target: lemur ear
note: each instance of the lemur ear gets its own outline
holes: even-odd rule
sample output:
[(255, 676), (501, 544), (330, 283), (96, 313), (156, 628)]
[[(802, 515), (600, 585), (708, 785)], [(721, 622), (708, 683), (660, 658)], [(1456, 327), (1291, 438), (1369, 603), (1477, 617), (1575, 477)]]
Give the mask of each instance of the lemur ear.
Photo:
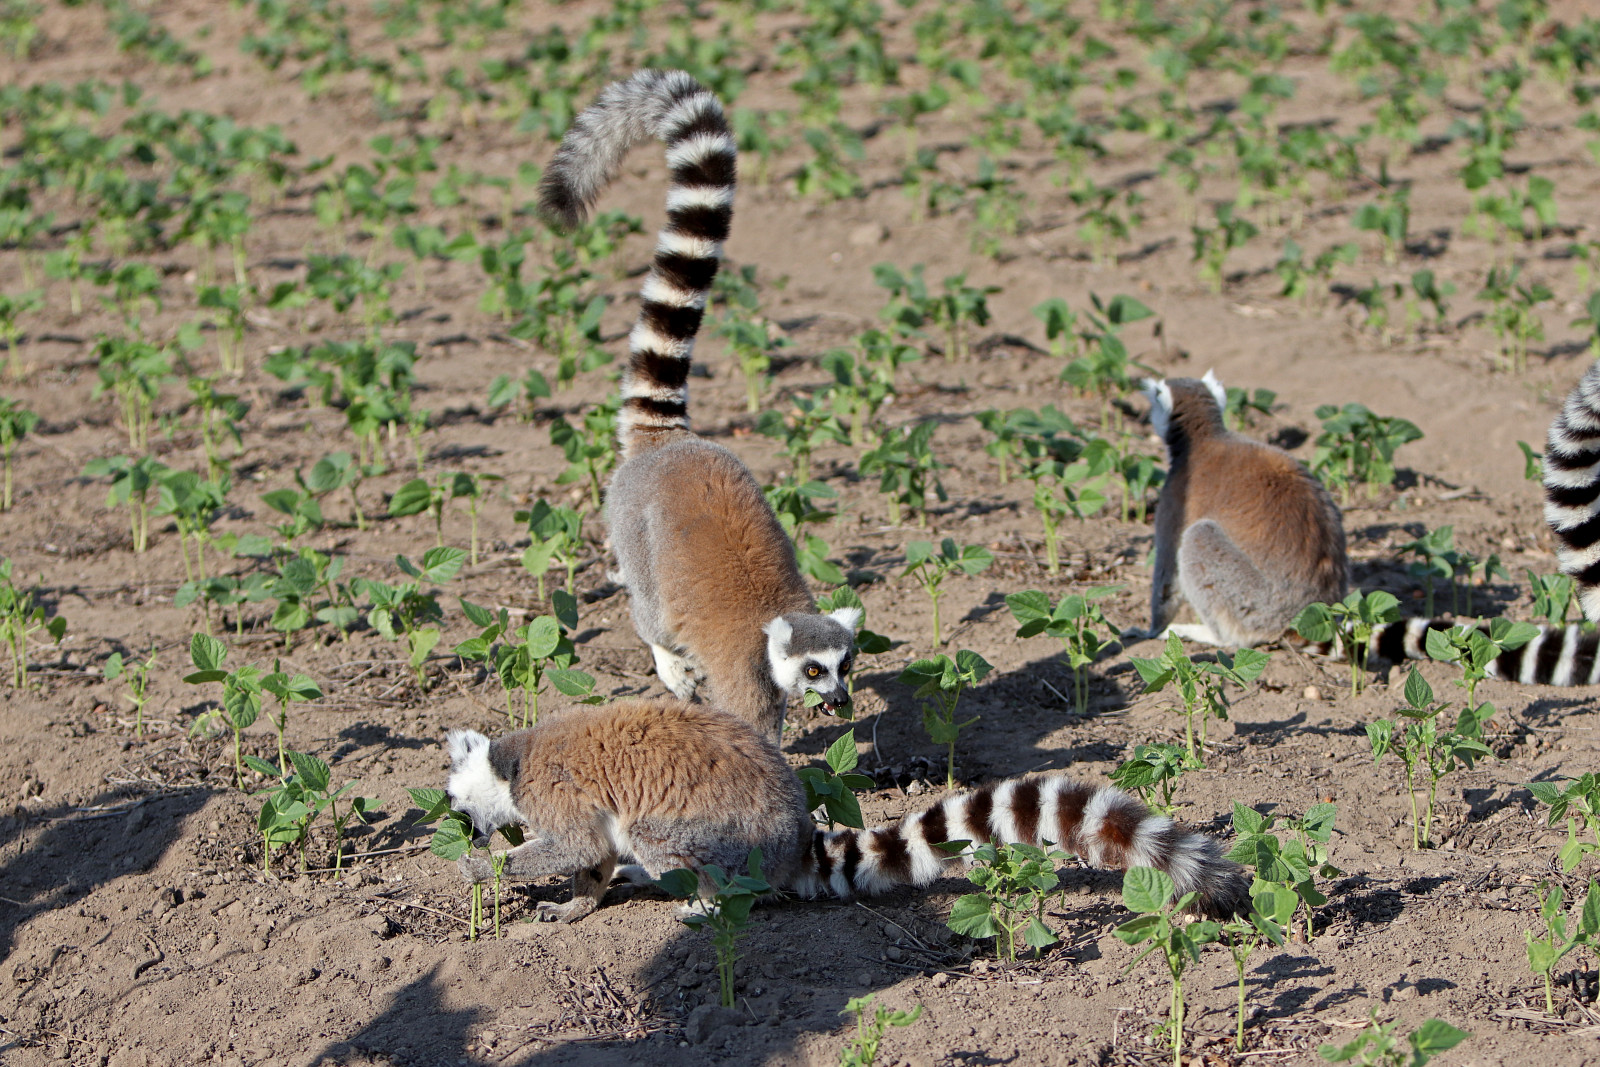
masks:
[(1151, 407), (1149, 416), (1152, 427), (1158, 436), (1165, 438), (1173, 404), (1171, 390), (1166, 381), (1146, 377), (1143, 381), (1143, 388), (1150, 401)]
[(763, 626), (763, 630), (769, 638), (768, 644), (770, 649), (780, 653), (786, 652), (788, 644), (793, 634), (793, 627), (780, 615), (774, 618)]
[(1227, 401), (1225, 388), (1217, 378), (1213, 369), (1209, 369), (1201, 379), (1218, 403), (1219, 408), (1226, 409)]
[(839, 623), (850, 633), (854, 633), (862, 618), (862, 609), (852, 606), (847, 606), (830, 612), (828, 617)]
[(489, 738), (482, 734), (471, 730), (452, 730), (447, 735), (446, 744), (453, 768), (457, 768), (480, 752), (486, 754), (490, 743)]

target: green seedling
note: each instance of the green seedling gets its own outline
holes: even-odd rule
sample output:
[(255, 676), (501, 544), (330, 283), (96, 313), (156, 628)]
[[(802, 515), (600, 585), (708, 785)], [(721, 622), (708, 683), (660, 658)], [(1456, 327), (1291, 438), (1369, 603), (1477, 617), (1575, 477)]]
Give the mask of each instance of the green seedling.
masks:
[(559, 486), (587, 480), (591, 506), (597, 510), (601, 507), (601, 486), (618, 461), (615, 445), (615, 420), (620, 400), (613, 398), (606, 403), (590, 409), (584, 416), (582, 433), (570, 425), (564, 417), (558, 416), (551, 425), (550, 435), (551, 443), (562, 450), (569, 466), (555, 479)]
[(1410, 220), (1409, 187), (1399, 186), (1386, 190), (1377, 203), (1364, 204), (1358, 208), (1352, 218), (1352, 224), (1359, 230), (1377, 233), (1381, 239), (1384, 262), (1391, 266), (1397, 264), (1399, 252), (1404, 249)]
[(1398, 599), (1386, 591), (1376, 590), (1364, 594), (1355, 589), (1341, 601), (1330, 605), (1318, 603), (1307, 605), (1290, 625), (1306, 640), (1315, 643), (1335, 642), (1337, 650), (1347, 657), (1351, 671), (1351, 697), (1355, 697), (1363, 688), (1371, 639), (1377, 627), (1397, 622), (1400, 616)]
[[(1600, 292), (1591, 292), (1584, 305), (1586, 314), (1570, 323), (1573, 327), (1585, 329), (1590, 353), (1600, 359)], [(1600, 252), (1599, 246), (1596, 251)]]
[(1526, 952), (1530, 969), (1543, 979), (1547, 1015), (1556, 1015), (1553, 998), (1553, 973), (1559, 961), (1575, 948), (1587, 946), (1594, 950), (1600, 942), (1600, 884), (1591, 878), (1583, 906), (1576, 916), (1576, 926), (1569, 935), (1564, 910), (1564, 894), (1561, 885), (1550, 886), (1547, 893), (1544, 882), (1535, 890), (1544, 931), (1542, 936), (1535, 938), (1532, 931), (1525, 931)]
[(275, 659), (272, 672), (263, 676), (260, 681), (261, 689), (279, 701), (279, 712), (273, 722), (277, 735), (280, 774), (289, 774), (289, 767), (285, 746), (285, 733), (290, 705), (296, 701), (305, 702), (320, 699), (323, 695), (322, 691), (307, 675), (301, 674), (290, 675), (282, 670), (279, 661)]
[(1232, 202), (1216, 205), (1214, 225), (1207, 227), (1196, 225), (1191, 226), (1193, 245), (1192, 261), (1199, 264), (1198, 271), (1201, 279), (1214, 294), (1221, 292), (1225, 278), (1225, 266), (1228, 255), (1233, 251), (1243, 247), (1261, 231), (1253, 223), (1238, 214), (1238, 206)]
[(1573, 602), (1575, 590), (1572, 578), (1565, 574), (1549, 575), (1537, 575), (1530, 569), (1524, 569), (1532, 592), (1534, 614), (1543, 617), (1553, 626), (1566, 627), (1569, 610)]
[[(1413, 850), (1420, 850), (1425, 844), (1432, 848), (1431, 830), (1438, 781), (1459, 765), (1471, 771), (1475, 760), (1493, 755), (1481, 739), (1483, 723), (1495, 713), (1492, 705), (1473, 706), (1470, 697), (1454, 728), (1441, 727), (1437, 716), (1449, 706), (1436, 700), (1431, 686), (1415, 669), (1409, 673), (1404, 689), (1404, 705), (1397, 709), (1403, 720), (1379, 720), (1367, 724), (1366, 730), (1377, 765), (1391, 750), (1401, 761), (1405, 769), (1406, 790), (1411, 802)], [(1420, 771), (1428, 776), (1428, 790), (1425, 815), (1418, 812), (1415, 781)]]
[(222, 642), (205, 634), (193, 634), (190, 644), (191, 659), (197, 670), (183, 679), (186, 684), (222, 683), (223, 689), (221, 708), (205, 713), (194, 725), (193, 732), (202, 732), (211, 721), (221, 718), (232, 731), (236, 786), (243, 790), (243, 763), (241, 757), (241, 732), (255, 722), (261, 712), (262, 694), (262, 671), (254, 665), (245, 665), (232, 672), (222, 669), (229, 650)]
[(907, 544), (907, 566), (901, 577), (912, 576), (929, 597), (932, 605), (933, 641), (935, 648), (943, 644), (940, 622), (939, 603), (943, 594), (942, 585), (946, 578), (958, 572), (971, 577), (987, 569), (994, 561), (993, 553), (981, 545), (958, 546), (952, 538), (945, 538), (937, 548), (930, 542), (914, 541)]
[(1044, 326), (1051, 354), (1057, 358), (1066, 359), (1073, 357), (1082, 349), (1082, 343), (1076, 331), (1078, 316), (1063, 299), (1056, 297), (1045, 301), (1032, 308), (1031, 312)]
[(770, 409), (762, 412), (755, 424), (755, 431), (783, 442), (783, 453), (792, 463), (792, 477), (797, 484), (810, 482), (810, 458), (815, 448), (828, 443), (847, 444), (850, 436), (830, 405), (810, 394), (797, 394), (791, 398), (787, 412)]
[(281, 540), (281, 546), (284, 551), (293, 552), (298, 538), (321, 529), (324, 523), (324, 516), (315, 493), (304, 487), (286, 488), (262, 493), (260, 499), (272, 510), (283, 516), (284, 520), (271, 527)]
[(1100, 402), (1101, 426), (1109, 426), (1116, 413), (1112, 398), (1125, 394), (1133, 388), (1132, 369), (1154, 374), (1153, 370), (1131, 359), (1121, 333), (1123, 326), (1154, 317), (1155, 312), (1135, 298), (1120, 293), (1105, 302), (1096, 293), (1090, 293), (1092, 310), (1085, 313), (1089, 328), (1083, 332), (1084, 352), (1065, 367), (1059, 377), (1085, 395), (1098, 395)]
[[(842, 1051), (840, 1067), (873, 1067), (888, 1027), (909, 1027), (920, 1017), (924, 1006), (918, 1004), (910, 1011), (892, 1010), (875, 1002), (875, 995), (850, 999), (840, 1014), (854, 1014), (857, 1025), (857, 1034)], [(869, 1008), (871, 1012), (870, 1022), (868, 1018)]]
[(451, 493), (451, 483), (447, 475), (441, 474), (437, 482), (430, 482), (423, 478), (416, 478), (404, 483), (391, 497), (387, 508), (389, 517), (401, 517), (426, 513), (433, 517), (436, 531), (436, 547), (443, 547), (442, 529), (444, 509)]
[(469, 564), (476, 567), (479, 560), (478, 514), (481, 500), (486, 490), (487, 484), (502, 481), (503, 477), (493, 474), (474, 474), (467, 472), (457, 472), (450, 477), (449, 492), (451, 500), (466, 500), (470, 526), (469, 551)]
[[(1093, 587), (1080, 594), (1067, 594), (1052, 608), (1047, 594), (1034, 590), (1006, 595), (1006, 603), (1019, 625), (1016, 636), (1025, 638), (1044, 633), (1060, 641), (1074, 675), (1077, 714), (1086, 714), (1088, 709), (1088, 668), (1102, 652), (1113, 644), (1119, 644), (1120, 631), (1106, 619), (1097, 601), (1115, 594), (1125, 587), (1117, 585)], [(1109, 637), (1102, 638), (1101, 627), (1109, 631)]]
[(93, 478), (109, 476), (112, 482), (106, 501), (106, 507), (125, 506), (129, 508), (133, 546), (136, 553), (141, 553), (147, 548), (149, 527), (149, 506), (148, 497), (151, 489), (156, 487), (167, 468), (152, 457), (146, 456), (136, 461), (121, 455), (89, 461), (84, 468), (83, 476)]
[(532, 420), (538, 400), (551, 398), (553, 394), (545, 376), (536, 369), (530, 367), (520, 382), (507, 375), (499, 375), (491, 383), (488, 394), (487, 403), (491, 409), (498, 410), (520, 398), (521, 402), (520, 418), (524, 421)]
[(1551, 289), (1542, 283), (1523, 284), (1519, 281), (1521, 265), (1515, 264), (1508, 268), (1491, 267), (1482, 290), (1477, 295), (1478, 300), (1489, 302), (1488, 322), (1499, 340), (1502, 368), (1513, 373), (1524, 373), (1530, 343), (1544, 340), (1543, 322), (1537, 310), (1538, 305), (1552, 300), (1554, 295)]
[(561, 506), (553, 507), (541, 498), (526, 512), (515, 512), (515, 520), (525, 523), (532, 541), (522, 556), (523, 567), (537, 579), (539, 600), (545, 600), (544, 576), (553, 564), (562, 566), (566, 573), (565, 589), (569, 595), (574, 593), (575, 574), (584, 544), (582, 536), (583, 513)]
[(593, 695), (594, 677), (573, 667), (578, 655), (569, 634), (578, 623), (576, 600), (559, 589), (552, 594), (553, 615), (541, 615), (518, 627), (511, 628), (508, 613), (502, 608), (498, 614), (463, 599), (460, 604), (469, 621), (481, 629), (478, 636), (456, 646), (453, 651), (464, 661), (482, 661), (491, 666), (505, 693), (509, 724), (514, 728), (519, 724), (513, 694), (521, 692), (521, 726), (530, 726), (538, 721), (540, 695), (545, 691), (547, 681), (557, 690), (584, 703), (599, 703), (601, 698)]
[(1274, 391), (1263, 388), (1256, 388), (1252, 394), (1241, 387), (1230, 386), (1225, 389), (1226, 402), (1224, 406), (1224, 414), (1228, 425), (1237, 430), (1254, 424), (1256, 415), (1270, 415), (1276, 400), (1277, 395)]
[(0, 339), (5, 342), (8, 355), (8, 374), (13, 381), (20, 381), (26, 373), (21, 357), (20, 346), (21, 331), (19, 320), (24, 315), (42, 310), (44, 306), (43, 293), (39, 290), (30, 290), (14, 294), (0, 293)]
[(333, 853), (336, 876), (342, 873), (343, 832), (351, 817), (364, 822), (367, 815), (376, 810), (380, 802), (377, 798), (352, 796), (343, 817), (338, 814), (337, 803), (354, 785), (353, 781), (333, 790), (331, 768), (318, 757), (289, 750), (287, 757), (293, 771), (283, 770), (254, 756), (244, 757), (251, 769), (279, 783), (259, 793), (266, 798), (258, 818), (258, 830), (263, 836), (263, 874), (270, 874), (270, 858), (273, 847), (284, 844), (297, 844), (301, 874), (307, 870), (307, 850), (311, 826), (323, 811), (329, 811), (334, 827)]
[(828, 768), (802, 767), (797, 773), (805, 790), (807, 811), (823, 810), (829, 830), (834, 829), (836, 823), (849, 828), (863, 829), (863, 820), (856, 792), (874, 788), (876, 783), (870, 776), (852, 772), (859, 763), (853, 727), (831, 744), (823, 756)]
[[(429, 849), (431, 853), (450, 861), (457, 861), (478, 847), (474, 839), (474, 827), (469, 816), (450, 807), (448, 794), (444, 790), (411, 788), (407, 790), (411, 800), (424, 811), (416, 823), (423, 824), (438, 824), (430, 838)], [(494, 855), (487, 839), (481, 843), (487, 853), (493, 875), (495, 938), (500, 939), (501, 885), (506, 859), (505, 854)], [(483, 884), (475, 881), (471, 888), (471, 901), (469, 915), (469, 939), (475, 941), (483, 924)], [(524, 836), (520, 827), (510, 824), (490, 833), (498, 832), (514, 847), (523, 844)]]
[(918, 347), (883, 330), (869, 329), (856, 336), (854, 352), (836, 348), (824, 354), (818, 364), (835, 379), (828, 391), (830, 402), (840, 419), (849, 424), (851, 442), (858, 447), (864, 447), (878, 436), (877, 417), (881, 409), (897, 396), (897, 375), (901, 364), (921, 360), (922, 354)]
[[(1600, 781), (1594, 773), (1586, 773), (1578, 779), (1569, 780), (1563, 789), (1553, 782), (1538, 782), (1524, 783), (1537, 800), (1550, 806), (1546, 824), (1554, 826), (1563, 816), (1567, 817), (1568, 839), (1558, 855), (1564, 873), (1571, 872), (1587, 855), (1600, 853)], [(1584, 841), (1578, 837), (1580, 822), (1593, 841)]]
[[(1329, 844), (1336, 815), (1335, 804), (1317, 803), (1298, 818), (1267, 815), (1234, 801), (1232, 822), (1238, 838), (1227, 857), (1254, 871), (1252, 894), (1279, 888), (1287, 890), (1305, 907), (1306, 940), (1315, 937), (1314, 910), (1328, 901), (1316, 884), (1316, 880), (1337, 877), (1344, 873), (1329, 862)], [(1280, 840), (1272, 828), (1280, 822), (1295, 835), (1287, 840)]]
[(1017, 935), (1036, 954), (1060, 941), (1043, 922), (1043, 910), (1048, 899), (1060, 883), (1055, 869), (1071, 856), (1053, 848), (1047, 849), (1021, 843), (996, 845), (987, 842), (966, 852), (972, 865), (967, 876), (980, 892), (963, 895), (954, 904), (946, 925), (956, 933), (979, 939), (995, 937), (997, 955), (1015, 962)]
[(1412, 274), (1412, 289), (1417, 299), (1430, 305), (1434, 312), (1434, 327), (1441, 330), (1446, 327), (1449, 307), (1448, 298), (1456, 293), (1456, 287), (1451, 283), (1438, 281), (1433, 270), (1423, 269)]
[(903, 684), (915, 686), (914, 696), (923, 700), (923, 724), (933, 743), (947, 746), (947, 788), (955, 788), (954, 767), (955, 745), (960, 731), (982, 717), (977, 715), (959, 724), (956, 720), (956, 710), (960, 696), (965, 689), (980, 683), (993, 667), (977, 653), (959, 649), (954, 659), (942, 653), (930, 659), (917, 660), (904, 669), (898, 680)]
[(770, 373), (774, 356), (793, 343), (779, 332), (777, 326), (764, 318), (752, 317), (730, 310), (719, 322), (712, 334), (726, 340), (729, 349), (734, 355), (745, 382), (747, 411), (754, 414), (761, 409), (761, 398), (770, 383)]
[(148, 699), (149, 672), (157, 664), (157, 653), (153, 647), (149, 656), (143, 663), (136, 660), (125, 661), (120, 652), (113, 652), (108, 658), (103, 669), (103, 674), (108, 683), (126, 679), (127, 695), (135, 711), (134, 730), (135, 736), (144, 736), (143, 711)]
[(393, 288), (404, 272), (404, 264), (396, 262), (375, 267), (349, 254), (327, 255), (312, 254), (308, 259), (306, 284), (311, 296), (329, 302), (340, 315), (359, 303), (361, 320), (366, 328), (368, 344), (379, 345), (381, 327), (393, 321), (394, 315), (390, 305)]
[(1423, 645), (1431, 658), (1444, 662), (1456, 663), (1463, 674), (1454, 684), (1467, 691), (1467, 707), (1484, 722), (1491, 716), (1480, 712), (1475, 697), (1477, 685), (1487, 677), (1489, 666), (1503, 653), (1524, 646), (1540, 633), (1537, 627), (1531, 623), (1495, 618), (1485, 626), (1458, 625), (1444, 631), (1430, 629)]
[[(193, 471), (164, 471), (160, 479), (154, 513), (159, 516), (170, 516), (174, 521), (179, 537), (179, 545), (187, 579), (204, 581), (206, 577), (204, 552), (211, 542), (210, 527), (224, 506), (231, 485), (225, 476), (221, 481), (205, 480)], [(191, 540), (194, 544), (194, 562), (191, 566), (187, 546)]]
[(91, 392), (95, 399), (109, 391), (117, 396), (122, 421), (131, 449), (142, 452), (148, 449), (150, 430), (154, 421), (153, 406), (163, 384), (170, 378), (172, 370), (172, 352), (140, 340), (102, 335), (96, 343), (98, 380)]
[(10, 650), (12, 683), (14, 688), (23, 689), (27, 687), (27, 642), (31, 635), (42, 630), (58, 645), (66, 631), (66, 620), (58, 615), (48, 616), (44, 605), (36, 600), (36, 590), (21, 590), (13, 582), (14, 563), (11, 559), (0, 557), (0, 635)]
[(1344, 243), (1332, 246), (1317, 255), (1308, 264), (1300, 245), (1292, 239), (1285, 239), (1283, 252), (1273, 269), (1282, 282), (1280, 295), (1309, 303), (1319, 302), (1328, 290), (1334, 270), (1338, 265), (1349, 265), (1355, 263), (1360, 254), (1356, 243)]
[(794, 546), (797, 563), (802, 573), (828, 585), (842, 585), (847, 578), (839, 566), (828, 560), (829, 547), (821, 537), (805, 532), (804, 525), (808, 523), (821, 523), (836, 517), (837, 513), (821, 510), (812, 501), (838, 499), (837, 491), (819, 480), (797, 485), (790, 476), (777, 484), (763, 487), (764, 496)]
[(1331, 1043), (1320, 1045), (1318, 1051), (1324, 1060), (1335, 1063), (1353, 1062), (1361, 1067), (1424, 1067), (1435, 1055), (1453, 1048), (1472, 1035), (1438, 1019), (1428, 1019), (1412, 1033), (1405, 1035), (1405, 1047), (1394, 1033), (1399, 1025), (1398, 1021), (1384, 1025), (1377, 1022), (1377, 1007), (1372, 1007), (1368, 1028), (1351, 1041), (1341, 1046)]
[(218, 482), (231, 473), (229, 465), (222, 455), (221, 447), (223, 436), (233, 439), (235, 455), (242, 442), (239, 423), (249, 411), (250, 403), (233, 394), (218, 393), (213, 378), (191, 377), (187, 384), (194, 397), (194, 407), (198, 414), (198, 425), (211, 479)]
[(1182, 1067), (1183, 1032), (1186, 1008), (1182, 977), (1189, 964), (1198, 962), (1200, 947), (1219, 940), (1221, 927), (1214, 921), (1183, 922), (1176, 916), (1194, 901), (1196, 894), (1191, 892), (1174, 901), (1176, 888), (1171, 878), (1155, 868), (1136, 866), (1126, 872), (1122, 893), (1124, 905), (1136, 914), (1135, 918), (1115, 929), (1116, 936), (1131, 946), (1150, 944), (1126, 967), (1127, 972), (1149, 955), (1160, 951), (1167, 966), (1171, 980), (1168, 1022), (1165, 1027), (1173, 1052), (1174, 1067)]
[(358, 488), (366, 472), (350, 453), (341, 451), (328, 454), (317, 461), (306, 476), (303, 483), (306, 490), (318, 497), (342, 489), (348, 490), (352, 506), (353, 521), (359, 530), (366, 530), (365, 518), (358, 495)]
[(878, 446), (860, 456), (859, 469), (863, 475), (879, 474), (879, 492), (887, 497), (890, 525), (899, 526), (906, 510), (917, 512), (919, 525), (927, 525), (926, 511), (930, 489), (941, 503), (948, 498), (937, 472), (945, 466), (937, 460), (931, 449), (931, 439), (938, 426), (933, 420), (926, 420), (911, 426), (903, 426), (883, 432)]
[[(1218, 649), (1214, 662), (1194, 661), (1184, 652), (1182, 641), (1175, 633), (1169, 633), (1161, 656), (1155, 659), (1129, 657), (1145, 686), (1143, 694), (1158, 692), (1172, 684), (1179, 697), (1186, 722), (1186, 755), (1191, 767), (1203, 767), (1208, 723), (1213, 716), (1225, 722), (1229, 705), (1224, 686), (1228, 681), (1245, 688), (1259, 676), (1270, 658), (1269, 653), (1244, 647), (1232, 653)], [(1195, 718), (1200, 717), (1198, 745), (1195, 732)]]
[[(1178, 778), (1191, 768), (1185, 747), (1174, 743), (1137, 744), (1131, 757), (1120, 764), (1110, 776), (1110, 780), (1119, 788), (1136, 793), (1146, 805), (1156, 812), (1170, 816), (1176, 809), (1173, 796)], [(1151, 794), (1159, 790), (1159, 799)]]
[(752, 849), (747, 859), (746, 874), (730, 874), (717, 865), (707, 863), (698, 873), (681, 868), (666, 872), (656, 883), (670, 896), (692, 901), (690, 913), (681, 917), (681, 921), (692, 928), (709, 930), (716, 955), (721, 1005), (728, 1009), (735, 1004), (734, 968), (738, 959), (737, 944), (748, 928), (750, 909), (759, 898), (773, 891), (761, 872), (762, 858), (761, 849)]
[(1256, 949), (1266, 944), (1282, 947), (1285, 942), (1285, 931), (1300, 901), (1294, 891), (1282, 885), (1274, 885), (1251, 893), (1251, 911), (1246, 918), (1235, 918), (1220, 927), (1221, 939), (1228, 947), (1236, 969), (1237, 981), (1236, 1050), (1243, 1052), (1246, 996), (1246, 971), (1249, 958)]
[(367, 614), (368, 623), (387, 640), (404, 640), (407, 647), (408, 661), (421, 690), (426, 692), (428, 685), (425, 665), (429, 654), (442, 637), (437, 623), (443, 618), (436, 592), (422, 593), (421, 583), (443, 584), (454, 577), (465, 560), (466, 552), (458, 548), (436, 547), (425, 551), (419, 565), (402, 555), (396, 556), (396, 564), (411, 581), (393, 585), (359, 577), (352, 585), (353, 595), (369, 597), (372, 605)]
[(23, 407), (14, 399), (0, 397), (0, 466), (3, 470), (3, 485), (0, 489), (0, 511), (10, 511), (13, 495), (13, 454), (18, 443), (38, 425), (39, 417), (35, 412)]
[(1339, 489), (1344, 503), (1349, 505), (1352, 487), (1358, 484), (1366, 486), (1369, 497), (1374, 496), (1378, 487), (1391, 485), (1395, 479), (1394, 454), (1404, 444), (1421, 439), (1424, 435), (1413, 423), (1402, 418), (1377, 416), (1360, 403), (1350, 403), (1341, 408), (1331, 405), (1318, 406), (1315, 416), (1322, 420), (1323, 432), (1317, 439), (1312, 468), (1314, 474), (1328, 484)]

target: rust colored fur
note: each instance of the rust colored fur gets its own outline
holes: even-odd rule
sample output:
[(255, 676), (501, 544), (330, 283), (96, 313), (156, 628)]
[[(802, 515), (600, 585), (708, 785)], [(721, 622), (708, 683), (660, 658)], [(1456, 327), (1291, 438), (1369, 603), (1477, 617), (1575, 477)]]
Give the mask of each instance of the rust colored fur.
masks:
[(1343, 598), (1347, 582), (1347, 558), (1340, 514), (1328, 493), (1299, 462), (1282, 450), (1226, 430), (1217, 400), (1204, 381), (1175, 378), (1164, 383), (1172, 398), (1165, 434), (1171, 467), (1156, 509), (1155, 578), (1152, 593), (1152, 633), (1158, 633), (1170, 624), (1182, 599), (1188, 599), (1224, 645), (1243, 646), (1277, 638), (1304, 605)]

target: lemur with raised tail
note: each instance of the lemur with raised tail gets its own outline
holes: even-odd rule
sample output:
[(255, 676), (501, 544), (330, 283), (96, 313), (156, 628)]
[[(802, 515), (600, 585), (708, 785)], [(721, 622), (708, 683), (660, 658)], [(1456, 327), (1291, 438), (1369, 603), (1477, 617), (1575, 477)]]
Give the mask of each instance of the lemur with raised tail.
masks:
[[(575, 710), (494, 740), (468, 730), (448, 734), (450, 803), (471, 818), (478, 841), (502, 826), (522, 826), (524, 842), (508, 852), (502, 875), (523, 880), (572, 875), (574, 896), (568, 903), (539, 905), (539, 918), (572, 923), (596, 909), (615, 873), (643, 885), (672, 869), (742, 868), (752, 848), (761, 848), (764, 877), (775, 889), (806, 897), (875, 894), (897, 885), (927, 886), (981, 842), (1053, 845), (1101, 868), (1156, 867), (1173, 879), (1179, 895), (1195, 892), (1194, 911), (1219, 918), (1248, 907), (1249, 879), (1213, 838), (1178, 825), (1113, 787), (1085, 785), (1058, 774), (1010, 779), (953, 797), (889, 826), (825, 832), (811, 822), (800, 783), (774, 742), (743, 720), (706, 706), (657, 697)], [(490, 880), (493, 867), (480, 855), (468, 854), (458, 864), (469, 883)], [(969, 845), (949, 852), (938, 846), (962, 841)]]
[[(1337, 601), (1345, 595), (1348, 568), (1341, 514), (1324, 487), (1286, 451), (1227, 430), (1224, 420), (1225, 391), (1210, 370), (1202, 379), (1145, 380), (1153, 427), (1166, 444), (1170, 465), (1155, 511), (1154, 572), (1151, 601), (1151, 637), (1169, 629), (1187, 639), (1215, 645), (1245, 646), (1276, 639), (1308, 603)], [(1199, 624), (1170, 626), (1182, 602), (1188, 600), (1200, 620)]]
[(604, 90), (596, 102), (576, 118), (542, 179), (541, 208), (552, 218), (569, 226), (579, 223), (632, 146), (646, 137), (665, 142), (670, 175), (667, 215), (641, 295), (641, 311), (632, 330), (617, 427), (622, 462), (608, 486), (606, 504), (611, 544), (630, 595), (635, 629), (651, 647), (658, 676), (673, 694), (688, 700), (703, 679), (713, 705), (747, 720), (772, 739), (780, 736), (788, 699), (814, 689), (829, 713), (846, 706), (859, 612), (851, 607), (821, 615), (796, 563), (793, 548), (752, 473), (732, 452), (693, 433), (687, 411), (687, 385), (694, 342), (729, 230), (736, 179), (736, 149), (719, 100), (682, 71), (645, 70)]
[[(1325, 489), (1288, 453), (1226, 430), (1224, 420), (1225, 391), (1209, 371), (1202, 379), (1146, 380), (1153, 426), (1168, 446), (1170, 469), (1156, 509), (1155, 570), (1152, 592), (1152, 635), (1167, 629), (1183, 598), (1192, 604), (1202, 623), (1171, 627), (1181, 638), (1238, 647), (1276, 639), (1307, 604), (1342, 599), (1346, 590), (1346, 552), (1340, 513)], [(1586, 616), (1600, 614), (1600, 438), (1600, 367), (1598, 363), (1575, 389), (1550, 431), (1545, 471), (1546, 516), (1561, 543), (1561, 566), (1575, 578)], [(1543, 626), (1527, 645), (1503, 652), (1487, 665), (1489, 677), (1538, 685), (1600, 684), (1599, 636), (1576, 627)], [(1456, 620), (1413, 618), (1373, 628), (1368, 654), (1394, 663), (1426, 657), (1426, 631), (1451, 629)], [(1348, 653), (1339, 639), (1308, 645), (1307, 651), (1345, 659)]]

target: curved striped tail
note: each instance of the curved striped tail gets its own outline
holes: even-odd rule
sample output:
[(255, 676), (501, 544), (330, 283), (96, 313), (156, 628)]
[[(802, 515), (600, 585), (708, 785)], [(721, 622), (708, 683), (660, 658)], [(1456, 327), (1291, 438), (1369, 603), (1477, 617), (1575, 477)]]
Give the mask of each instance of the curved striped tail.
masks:
[[(1505, 651), (1489, 663), (1489, 677), (1531, 685), (1573, 686), (1600, 684), (1600, 633), (1586, 632), (1577, 625), (1559, 626), (1541, 625), (1539, 634), (1522, 647)], [(1376, 627), (1368, 645), (1369, 655), (1397, 664), (1407, 660), (1429, 660), (1425, 647), (1426, 633), (1429, 629), (1445, 631), (1461, 623), (1457, 620), (1413, 618)], [(1347, 661), (1340, 640), (1306, 645), (1306, 651)]]
[(1088, 786), (1058, 774), (1040, 778), (1011, 779), (946, 799), (929, 809), (888, 827), (815, 833), (805, 875), (796, 889), (811, 896), (826, 891), (842, 897), (878, 893), (900, 884), (927, 885), (945, 873), (948, 866), (971, 853), (971, 845), (956, 855), (936, 847), (947, 842), (1049, 844), (1075, 854), (1092, 866), (1123, 869), (1146, 865), (1163, 871), (1175, 882), (1178, 894), (1198, 893), (1192, 910), (1207, 916), (1225, 917), (1248, 907), (1249, 881), (1242, 867), (1226, 859), (1218, 841), (1150, 812), (1142, 803), (1112, 786)]
[(1550, 426), (1544, 460), (1545, 518), (1557, 538), (1560, 570), (1574, 579), (1582, 612), (1588, 620), (1600, 622), (1600, 361), (1595, 362), (1569, 394), (1562, 410)]
[(626, 152), (641, 139), (654, 138), (665, 143), (670, 175), (666, 224), (660, 232), (651, 268), (641, 291), (642, 307), (629, 338), (630, 362), (622, 384), (623, 405), (616, 423), (623, 458), (640, 445), (688, 428), (687, 384), (693, 345), (729, 231), (736, 178), (736, 147), (719, 100), (692, 77), (681, 71), (646, 70), (606, 88), (595, 103), (575, 119), (541, 182), (540, 206), (548, 216), (568, 226), (577, 224), (616, 172)]

